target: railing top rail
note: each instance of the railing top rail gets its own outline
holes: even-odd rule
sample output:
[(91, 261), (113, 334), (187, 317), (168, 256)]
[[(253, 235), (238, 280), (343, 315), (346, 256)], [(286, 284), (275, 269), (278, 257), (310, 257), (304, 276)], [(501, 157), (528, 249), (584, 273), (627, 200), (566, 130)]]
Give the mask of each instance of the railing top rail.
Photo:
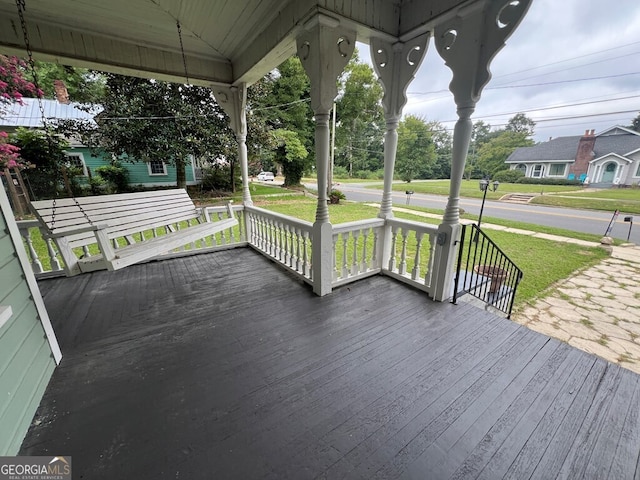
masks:
[(30, 219), (32, 220), (20, 220), (16, 221), (17, 224), (19, 228), (29, 228), (42, 226), (39, 220), (35, 219)]
[(304, 230), (311, 231), (313, 223), (278, 213), (253, 206), (245, 206), (246, 211), (255, 213), (268, 218), (280, 220), (287, 224), (300, 228)]
[(394, 219), (387, 219), (386, 221), (388, 225), (396, 227), (409, 227), (412, 229), (421, 233), (435, 234), (438, 230), (438, 226), (421, 222), (404, 219), (392, 218)]
[(344, 233), (364, 228), (371, 228), (382, 227), (385, 223), (384, 219), (375, 218), (373, 219), (368, 219), (349, 222), (333, 225), (332, 228), (334, 234)]
[[(227, 206), (225, 205), (219, 205), (217, 206), (203, 206), (202, 208), (206, 209), (207, 211), (214, 212), (219, 212), (226, 213), (227, 211)], [(244, 205), (233, 205), (231, 206), (234, 211), (241, 211), (245, 209)]]

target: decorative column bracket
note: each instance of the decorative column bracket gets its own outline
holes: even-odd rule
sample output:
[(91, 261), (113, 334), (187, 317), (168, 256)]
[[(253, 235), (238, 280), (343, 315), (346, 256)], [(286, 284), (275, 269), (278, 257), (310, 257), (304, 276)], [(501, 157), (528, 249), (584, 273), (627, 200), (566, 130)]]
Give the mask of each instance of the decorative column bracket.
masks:
[(235, 132), (238, 145), (238, 159), (240, 164), (241, 170), (243, 189), (243, 204), (249, 206), (253, 205), (249, 188), (248, 165), (248, 159), (246, 143), (247, 132), (246, 111), (247, 87), (244, 82), (238, 86), (218, 87), (214, 87), (214, 95), (218, 103), (229, 116), (232, 130)]
[(318, 197), (315, 222), (313, 227), (312, 260), (314, 293), (322, 296), (330, 293), (333, 269), (332, 230), (329, 220), (327, 188), (330, 146), (329, 125), (329, 115), (338, 92), (337, 81), (352, 55), (356, 37), (355, 32), (340, 27), (339, 21), (319, 13), (304, 26), (306, 30), (297, 39), (297, 53), (310, 80), (311, 88), (311, 104), (315, 118), (315, 144)]
[(528, 9), (532, 0), (482, 0), (474, 3), (460, 9), (456, 16), (435, 28), (435, 42), (438, 52), (452, 70), (453, 78), (450, 84), (450, 89), (453, 93), (459, 118), (454, 131), (450, 195), (444, 217), (444, 224), (457, 224), (459, 220), (459, 194), (471, 133), (471, 123), (470, 118), (480, 97), (482, 90), (491, 78), (489, 66), (492, 59), (503, 46), (506, 39), (517, 26)]
[(457, 108), (458, 120), (454, 128), (450, 191), (443, 218), (443, 223), (439, 226), (438, 233), (439, 242), (434, 257), (433, 289), (431, 293), (435, 300), (442, 301), (451, 297), (455, 271), (456, 243), (460, 237), (459, 214), (459, 197), (466, 158), (472, 131), (471, 116), (480, 97), (482, 90), (491, 78), (489, 66), (492, 59), (503, 46), (505, 41), (521, 21), (530, 5), (531, 0), (481, 0), (473, 3), (459, 9), (456, 16), (437, 26), (434, 33), (436, 48), (452, 71), (453, 76), (450, 86)]
[(427, 50), (430, 34), (427, 32), (405, 43), (399, 42), (393, 43), (376, 38), (372, 39), (370, 49), (375, 71), (384, 90), (383, 105), (386, 122), (386, 129), (384, 147), (384, 186), (379, 218), (393, 218), (391, 197), (393, 176), (397, 147), (397, 129), (403, 108), (407, 101), (406, 91), (422, 62)]

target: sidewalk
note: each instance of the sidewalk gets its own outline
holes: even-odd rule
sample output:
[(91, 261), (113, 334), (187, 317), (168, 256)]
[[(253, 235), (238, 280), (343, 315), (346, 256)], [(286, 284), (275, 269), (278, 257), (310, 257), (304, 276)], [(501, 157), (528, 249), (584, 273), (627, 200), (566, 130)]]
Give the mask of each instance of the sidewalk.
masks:
[[(512, 320), (540, 333), (556, 338), (582, 350), (592, 353), (640, 374), (640, 245), (612, 246), (612, 255), (594, 266), (558, 283), (555, 290), (545, 298), (512, 314)], [(481, 228), (506, 231), (561, 242), (572, 243), (585, 246), (600, 246), (598, 243), (484, 223)], [(441, 219), (441, 216), (394, 206), (393, 211), (409, 213), (427, 218)]]

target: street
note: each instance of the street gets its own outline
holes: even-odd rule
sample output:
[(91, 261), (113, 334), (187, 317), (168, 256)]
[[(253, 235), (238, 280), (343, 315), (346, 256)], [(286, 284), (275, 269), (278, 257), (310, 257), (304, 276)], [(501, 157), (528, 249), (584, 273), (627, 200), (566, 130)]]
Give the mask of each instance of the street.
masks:
[[(483, 218), (492, 217), (541, 225), (603, 236), (608, 227), (614, 212), (583, 210), (525, 204), (518, 204), (487, 200), (484, 209)], [(348, 200), (363, 202), (381, 202), (382, 190), (367, 188), (362, 184), (341, 184), (337, 188), (345, 194)], [(444, 210), (447, 200), (446, 196), (421, 194), (411, 194), (410, 205)], [(623, 222), (625, 215), (621, 212), (609, 235), (623, 240), (627, 239), (630, 223)], [(460, 198), (460, 207), (469, 213), (477, 215), (480, 213), (481, 199), (467, 198)], [(407, 196), (404, 192), (393, 191), (393, 205), (400, 206), (407, 206)], [(640, 225), (632, 227), (630, 242), (640, 245)], [(640, 215), (635, 219), (640, 223)], [(314, 188), (315, 184), (308, 186)]]

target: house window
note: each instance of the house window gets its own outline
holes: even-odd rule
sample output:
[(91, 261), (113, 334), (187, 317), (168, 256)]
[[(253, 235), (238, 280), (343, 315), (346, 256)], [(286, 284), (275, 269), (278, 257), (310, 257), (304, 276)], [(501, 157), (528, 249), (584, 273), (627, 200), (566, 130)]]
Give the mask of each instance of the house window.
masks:
[(526, 165), (524, 164), (518, 164), (515, 168), (515, 170), (520, 171), (524, 174), (526, 175)]
[(552, 164), (551, 166), (550, 164), (549, 176), (564, 176), (565, 172), (566, 164)]
[(68, 153), (64, 152), (67, 158), (66, 165), (68, 168), (72, 168), (76, 169), (80, 172), (82, 176), (88, 176), (87, 168), (83, 157), (82, 153)]
[(638, 165), (635, 175), (636, 177), (640, 177), (640, 163), (639, 161)]
[(162, 161), (154, 160), (149, 162), (148, 161), (148, 165), (149, 175), (155, 176), (162, 175), (167, 175), (166, 164)]
[(542, 177), (543, 173), (544, 170), (542, 165), (538, 164), (533, 166), (532, 177), (538, 178)]

